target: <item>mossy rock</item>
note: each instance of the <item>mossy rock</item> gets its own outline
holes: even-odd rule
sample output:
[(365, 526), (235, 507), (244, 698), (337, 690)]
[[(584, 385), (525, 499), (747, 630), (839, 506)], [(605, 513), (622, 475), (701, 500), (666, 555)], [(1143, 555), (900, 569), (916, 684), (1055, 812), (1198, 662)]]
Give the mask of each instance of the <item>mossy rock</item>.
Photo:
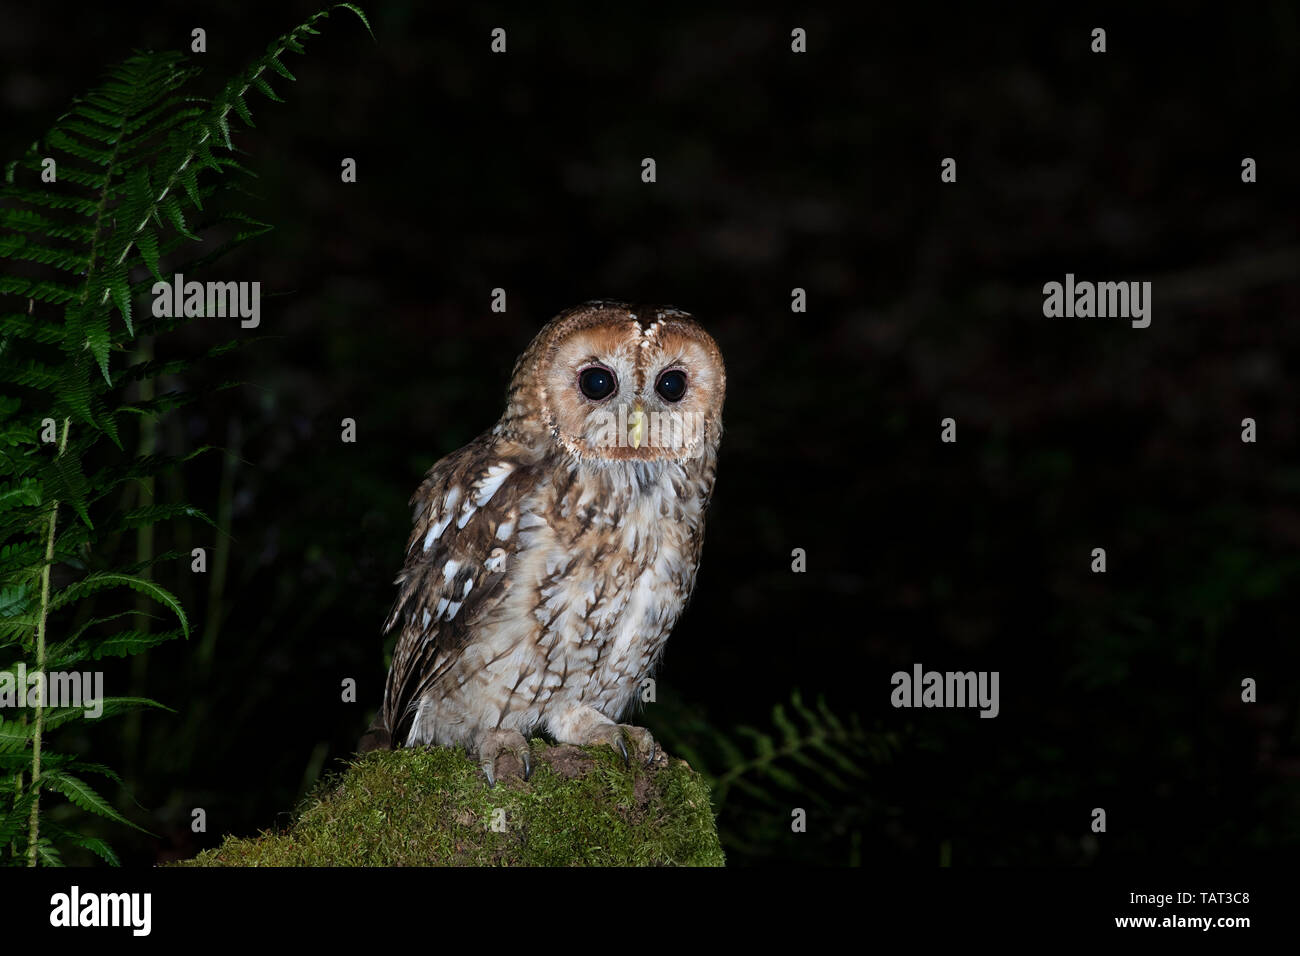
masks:
[(461, 751), (444, 748), (377, 751), (356, 759), (340, 777), (331, 778), (300, 809), (293, 824), (284, 832), (265, 832), (253, 839), (227, 837), (222, 845), (176, 865), (203, 866), (666, 865), (719, 866), (724, 864), (706, 782), (683, 761), (659, 755), (652, 766), (627, 766), (610, 747), (551, 746), (536, 739), (531, 743), (534, 772), (529, 782), (506, 774), (490, 789), (482, 772)]

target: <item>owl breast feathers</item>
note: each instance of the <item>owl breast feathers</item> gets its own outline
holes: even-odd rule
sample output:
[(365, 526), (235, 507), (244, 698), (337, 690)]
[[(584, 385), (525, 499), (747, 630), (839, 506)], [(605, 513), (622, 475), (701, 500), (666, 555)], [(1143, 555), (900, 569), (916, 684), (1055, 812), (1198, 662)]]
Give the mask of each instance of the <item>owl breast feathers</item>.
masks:
[(540, 728), (562, 743), (609, 745), (653, 759), (655, 743), (646, 730), (617, 723), (653, 669), (694, 585), (703, 539), (704, 516), (714, 482), (726, 376), (718, 346), (689, 316), (676, 310), (595, 301), (561, 314), (544, 327), (515, 365), (504, 415), (492, 429), (434, 465), (412, 499), (415, 519), (396, 601), (384, 629), (401, 626), (380, 712), (362, 748), (459, 744), (474, 753), (492, 782), (498, 756), (513, 752), (526, 776), (530, 771), (526, 736)]

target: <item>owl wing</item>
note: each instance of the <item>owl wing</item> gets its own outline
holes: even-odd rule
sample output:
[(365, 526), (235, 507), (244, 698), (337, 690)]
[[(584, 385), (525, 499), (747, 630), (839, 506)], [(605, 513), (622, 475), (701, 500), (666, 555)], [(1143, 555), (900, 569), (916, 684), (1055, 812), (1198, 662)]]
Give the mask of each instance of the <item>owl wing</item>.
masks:
[(403, 569), (395, 580), (400, 590), (383, 630), (402, 624), (385, 690), (384, 702), (372, 733), (381, 732), (374, 746), (401, 746), (407, 738), (420, 701), (475, 635), (476, 626), (500, 604), (509, 588), (507, 571), (513, 562), (519, 536), (515, 533), (524, 489), (531, 488), (535, 474), (535, 456), (489, 432), (435, 464), (413, 497), (414, 525)]

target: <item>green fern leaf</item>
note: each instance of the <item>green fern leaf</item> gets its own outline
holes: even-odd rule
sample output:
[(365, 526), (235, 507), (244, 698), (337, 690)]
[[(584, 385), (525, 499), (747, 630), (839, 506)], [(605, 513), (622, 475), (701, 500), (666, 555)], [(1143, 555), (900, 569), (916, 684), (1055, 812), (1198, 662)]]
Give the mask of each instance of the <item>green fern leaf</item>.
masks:
[(72, 508), (88, 528), (94, 528), (86, 507), (89, 486), (82, 472), (79, 459), (75, 455), (63, 454), (51, 460), (43, 470), (42, 479), (48, 496), (62, 504)]
[(778, 704), (773, 707), (773, 722), (781, 732), (784, 744), (788, 746), (797, 744), (801, 738), (801, 732), (789, 719), (786, 715), (783, 705)]
[(35, 799), (35, 794), (29, 791), (18, 797), (10, 808), (0, 814), (0, 846), (5, 846), (27, 830), (32, 804)]
[(107, 657), (122, 657), (134, 655), (169, 641), (186, 636), (181, 628), (158, 632), (134, 630), (122, 632), (95, 642), (91, 653), (93, 658), (97, 660)]
[(144, 833), (149, 833), (129, 820), (120, 813), (91, 787), (79, 778), (59, 770), (54, 770), (47, 773), (42, 773), (39, 782), (42, 787), (61, 793), (79, 808), (133, 828)]
[(82, 835), (66, 827), (46, 821), (42, 826), (42, 832), (55, 843), (61, 842), (85, 849), (99, 857), (112, 866), (120, 866), (120, 861), (116, 854), (106, 842), (99, 838)]
[[(64, 338), (64, 330), (57, 324), (24, 313), (0, 313), (0, 343), (5, 343), (13, 339), (23, 339), (43, 345), (52, 345), (61, 343)], [(4, 351), (5, 344), (0, 344), (0, 354)]]
[(77, 292), (70, 287), (45, 280), (32, 280), (10, 276), (0, 276), (0, 294), (9, 294), (57, 305), (68, 305), (76, 300)]
[(45, 866), (63, 868), (64, 864), (61, 856), (57, 850), (48, 840), (40, 839), (37, 844), (37, 852), (41, 863)]
[[(112, 297), (123, 319), (129, 334), (134, 337), (134, 329), (132, 323), (131, 296), (125, 268), (116, 268), (109, 277), (109, 286)], [(107, 363), (105, 359), (102, 367), (108, 379)]]
[(259, 74), (251, 79), (251, 84), (266, 96), (271, 99), (277, 102), (284, 102), (284, 100), (277, 94), (264, 77)]
[[(0, 718), (0, 752), (12, 752), (24, 749), (34, 730), (33, 725)], [(5, 842), (0, 838), (0, 845)]]
[(121, 867), (121, 862), (117, 855), (107, 843), (100, 838), (82, 835), (70, 832), (64, 837), (68, 842), (91, 852), (113, 867)]
[(140, 577), (112, 572), (95, 572), (58, 592), (50, 601), (51, 610), (56, 610), (93, 592), (107, 588), (125, 586), (145, 595), (172, 610), (180, 622), (187, 638), (189, 634), (189, 624), (183, 609), (178, 600), (170, 592), (153, 582)]
[[(16, 482), (0, 484), (0, 510), (5, 510), (19, 506), (33, 506), (41, 504), (41, 485), (35, 478), (23, 478)], [(3, 601), (0, 601), (0, 616), (4, 615)]]
[(192, 233), (186, 224), (183, 212), (177, 199), (174, 195), (167, 195), (160, 202), (161, 208), (177, 231), (188, 238), (198, 242), (201, 238)]
[(0, 208), (0, 227), (45, 238), (64, 239), (83, 242), (88, 241), (92, 234), (91, 228), (83, 224), (58, 221), (30, 209), (20, 208)]

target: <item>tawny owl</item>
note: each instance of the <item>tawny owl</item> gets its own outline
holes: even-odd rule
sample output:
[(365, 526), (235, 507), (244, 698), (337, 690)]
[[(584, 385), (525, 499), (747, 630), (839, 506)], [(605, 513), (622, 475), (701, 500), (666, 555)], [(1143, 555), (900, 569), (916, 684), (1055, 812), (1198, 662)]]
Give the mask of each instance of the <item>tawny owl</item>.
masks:
[(362, 748), (459, 744), (474, 754), (492, 783), (499, 755), (514, 753), (527, 776), (531, 771), (526, 736), (540, 728), (563, 744), (610, 744), (627, 758), (629, 742), (640, 757), (653, 760), (656, 744), (646, 729), (617, 723), (637, 699), (692, 591), (700, 559), (705, 513), (714, 483), (725, 387), (725, 369), (716, 343), (690, 316), (677, 310), (598, 301), (562, 313), (544, 327), (516, 363), (503, 417), (492, 429), (435, 464), (412, 499), (415, 518), (397, 598), (384, 630), (401, 625), (381, 709)]

